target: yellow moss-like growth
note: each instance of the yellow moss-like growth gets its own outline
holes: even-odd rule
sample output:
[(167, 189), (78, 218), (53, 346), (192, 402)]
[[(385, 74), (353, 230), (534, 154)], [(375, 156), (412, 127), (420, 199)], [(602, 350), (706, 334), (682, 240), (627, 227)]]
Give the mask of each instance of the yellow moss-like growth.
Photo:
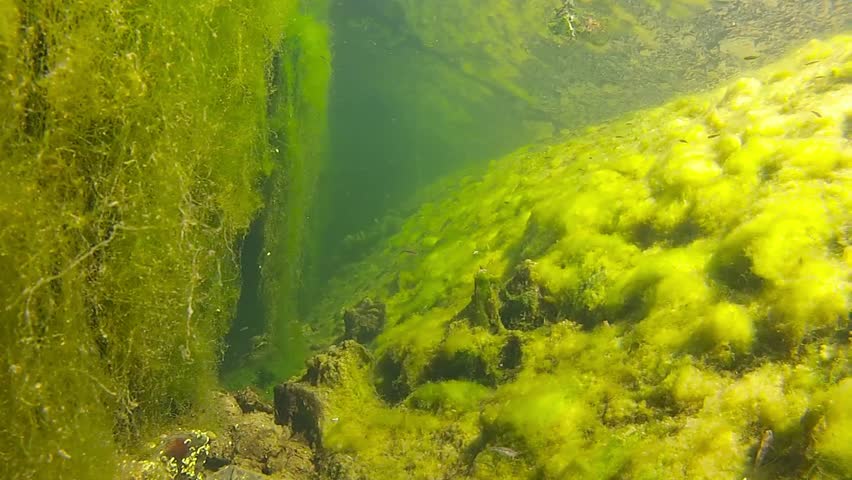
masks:
[(0, 13), (0, 231), (0, 382), (3, 386), (0, 477), (7, 479), (55, 478), (92, 479), (112, 478), (117, 451), (133, 448), (139, 440), (185, 416), (202, 410), (209, 391), (216, 386), (216, 366), (240, 288), (236, 248), (262, 202), (260, 182), (273, 166), (266, 104), (276, 86), (271, 74), (272, 58), (281, 53), (285, 26), (294, 18), (296, 1), (258, 1), (247, 4), (201, 1), (1, 1)]
[(722, 384), (721, 380), (713, 373), (700, 370), (691, 365), (687, 365), (672, 373), (668, 381), (670, 384), (672, 398), (680, 408), (700, 408), (707, 397), (711, 397), (718, 391)]
[(755, 328), (751, 313), (744, 306), (723, 302), (713, 307), (704, 320), (701, 329), (702, 340), (712, 349), (730, 349), (737, 353), (746, 353), (750, 352), (755, 337)]
[(847, 378), (825, 393), (823, 400), (823, 406), (825, 413), (815, 439), (814, 452), (816, 473), (823, 478), (832, 478), (832, 476), (843, 476), (852, 470), (852, 449), (848, 446), (852, 444), (852, 379)]
[[(379, 391), (392, 384), (391, 405), (371, 410), (361, 428), (390, 429), (378, 418), (415, 406), (440, 432), (452, 421), (471, 435), (451, 461), (458, 478), (677, 478), (800, 478), (820, 471), (827, 479), (851, 476), (843, 397), (848, 396), (848, 314), (852, 295), (849, 227), (851, 206), (850, 149), (842, 122), (850, 113), (851, 85), (832, 73), (852, 58), (852, 37), (813, 44), (777, 64), (707, 94), (689, 97), (563, 138), (552, 145), (523, 150), (496, 161), (478, 182), (468, 178), (406, 222), (399, 233), (330, 291), (338, 304), (350, 305), (363, 296), (387, 297), (389, 323), (377, 342)], [(478, 271), (506, 293), (515, 285), (519, 264), (530, 270), (525, 292), (544, 316), (544, 324), (531, 325), (501, 317), (506, 329), (475, 327), (462, 323)], [(389, 458), (422, 466), (423, 458), (386, 445), (373, 445), (365, 466), (387, 468)], [(399, 422), (393, 435), (411, 439), (418, 428)], [(425, 251), (400, 258), (400, 249), (419, 243)], [(446, 365), (461, 367), (447, 377)], [(446, 453), (431, 440), (427, 447)]]
[(453, 380), (444, 382), (423, 384), (406, 400), (411, 407), (433, 411), (450, 413), (455, 412), (467, 412), (477, 410), (481, 402), (490, 395), (490, 390), (484, 386), (471, 382)]

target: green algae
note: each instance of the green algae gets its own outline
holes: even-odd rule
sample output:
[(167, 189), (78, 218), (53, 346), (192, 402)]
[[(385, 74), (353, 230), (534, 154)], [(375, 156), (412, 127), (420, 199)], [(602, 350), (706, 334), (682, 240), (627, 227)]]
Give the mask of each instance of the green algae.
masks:
[[(302, 47), (293, 37), (309, 29), (288, 30), (297, 13), (295, 2), (256, 1), (241, 5), (212, 1), (182, 2), (3, 2), (0, 6), (0, 63), (2, 88), (0, 142), (3, 175), (0, 191), (0, 342), (3, 352), (0, 409), (3, 415), (0, 474), (4, 478), (111, 478), (118, 454), (191, 413), (202, 411), (209, 391), (217, 384), (215, 369), (239, 291), (236, 247), (263, 202), (260, 182), (281, 160), (268, 137), (277, 126), (268, 116), (267, 103), (272, 94), (271, 64), (280, 57), (288, 67)], [(279, 103), (294, 103), (298, 94), (314, 95), (304, 100), (320, 110), (323, 82), (308, 80), (309, 88), (288, 90)]]
[[(365, 296), (382, 299), (388, 305), (386, 330), (372, 343), (377, 360), (372, 370), (364, 366), (356, 384), (326, 392), (334, 417), (347, 424), (326, 429), (328, 451), (348, 454), (368, 478), (430, 478), (437, 471), (460, 478), (840, 478), (850, 475), (847, 419), (850, 286), (852, 267), (848, 234), (852, 159), (845, 130), (850, 91), (847, 70), (852, 39), (845, 36), (812, 43), (778, 63), (708, 93), (686, 98), (495, 160), (480, 180), (456, 180), (456, 189), (410, 218), (396, 236), (328, 288), (329, 299), (317, 306), (316, 317), (327, 318), (333, 305), (350, 304)], [(518, 311), (502, 309), (503, 302), (520, 298), (512, 283), (524, 262), (547, 310), (544, 324), (526, 324)], [(511, 334), (521, 358), (509, 376), (500, 374), (502, 347)], [(422, 239), (424, 248), (414, 257), (399, 250)], [(768, 431), (774, 440), (765, 458), (757, 455)], [(357, 441), (356, 432), (370, 432), (367, 441)], [(497, 318), (507, 331), (490, 327)]]
[(413, 408), (438, 412), (466, 412), (476, 410), (482, 401), (490, 395), (489, 389), (477, 383), (457, 380), (450, 380), (445, 382), (427, 383), (421, 386), (408, 397), (406, 401)]
[(267, 346), (230, 366), (224, 377), (230, 388), (238, 388), (252, 383), (265, 385), (271, 379), (287, 378), (298, 371), (309, 348), (308, 340), (301, 327), (301, 312), (299, 298), (302, 291), (304, 262), (313, 254), (308, 243), (311, 211), (317, 180), (322, 169), (326, 139), (326, 116), (328, 84), (331, 73), (331, 59), (328, 27), (318, 19), (323, 17), (323, 8), (313, 5), (309, 14), (303, 15), (288, 24), (280, 56), (275, 59), (281, 82), (268, 104), (272, 149), (277, 168), (272, 172), (268, 187), (268, 198), (263, 221), (263, 248), (258, 262), (261, 270), (260, 295), (258, 300), (262, 305), (262, 319), (252, 318), (246, 320), (266, 332)]

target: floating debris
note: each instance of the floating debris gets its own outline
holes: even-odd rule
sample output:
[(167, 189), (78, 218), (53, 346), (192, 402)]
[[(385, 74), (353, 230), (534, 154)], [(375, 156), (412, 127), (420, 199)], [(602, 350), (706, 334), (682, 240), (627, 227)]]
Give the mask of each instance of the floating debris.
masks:
[(520, 452), (508, 447), (498, 446), (492, 446), (487, 449), (500, 455), (510, 458), (515, 458), (519, 456)]
[(755, 456), (754, 465), (755, 469), (759, 468), (763, 463), (768, 452), (771, 448), (774, 440), (774, 432), (770, 429), (766, 429), (763, 433), (758, 449)]

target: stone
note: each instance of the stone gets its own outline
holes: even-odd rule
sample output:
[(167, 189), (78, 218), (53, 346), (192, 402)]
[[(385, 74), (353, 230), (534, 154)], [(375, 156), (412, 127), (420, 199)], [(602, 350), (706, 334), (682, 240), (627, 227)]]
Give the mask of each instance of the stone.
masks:
[(274, 392), (275, 423), (288, 426), (292, 429), (293, 433), (304, 438), (312, 448), (321, 448), (322, 438), (321, 426), (323, 414), (323, 405), (317, 393), (312, 387), (296, 382), (286, 382), (275, 387)]
[(313, 386), (337, 387), (345, 383), (352, 373), (352, 369), (371, 365), (373, 361), (371, 355), (364, 346), (352, 340), (346, 340), (340, 344), (331, 347), (325, 352), (317, 354), (307, 361), (307, 371), (301, 380)]
[(471, 325), (489, 328), (494, 334), (504, 329), (500, 319), (499, 279), (491, 276), (483, 269), (474, 274), (474, 291), (471, 298), (471, 301), (462, 313), (463, 316), (467, 317)]
[(249, 387), (243, 389), (238, 391), (233, 395), (243, 413), (251, 413), (257, 411), (272, 414), (273, 410), (272, 406), (261, 398), (256, 391)]
[(535, 263), (530, 260), (526, 260), (517, 267), (513, 276), (500, 291), (500, 304), (499, 317), (504, 326), (510, 330), (532, 330), (546, 324), (546, 312), (542, 300), (543, 296), (540, 288), (533, 279), (532, 270)]
[(261, 412), (254, 412), (244, 415), (240, 422), (230, 426), (229, 431), (233, 444), (234, 455), (233, 460), (234, 464), (267, 473), (273, 473), (274, 469), (270, 467), (269, 462), (279, 456), (282, 452), (282, 446), (289, 438), (288, 432), (280, 425), (275, 424), (272, 415)]
[(386, 320), (386, 308), (384, 303), (372, 300), (369, 298), (365, 298), (354, 307), (345, 310), (343, 314), (345, 329), (344, 338), (358, 341), (359, 343), (366, 344), (373, 340), (383, 330)]

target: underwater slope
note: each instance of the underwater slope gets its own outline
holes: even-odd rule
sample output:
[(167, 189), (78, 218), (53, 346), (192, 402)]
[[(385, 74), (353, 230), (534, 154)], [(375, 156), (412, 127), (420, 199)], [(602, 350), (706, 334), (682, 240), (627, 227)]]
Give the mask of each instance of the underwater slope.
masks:
[(813, 42), (782, 61), (709, 93), (684, 98), (562, 139), (559, 143), (530, 147), (494, 162), (484, 178), (462, 178), (447, 197), (422, 207), (386, 245), (328, 287), (326, 301), (316, 306), (315, 318), (331, 329), (344, 330), (336, 309), (349, 304), (345, 336), (366, 342), (371, 353), (349, 340), (310, 360), (303, 380), (282, 385), (275, 392), (283, 418), (323, 448), (328, 478), (589, 478), (682, 479), (757, 478), (849, 478), (852, 473), (852, 381), (848, 377), (852, 201), (852, 154), (847, 123), (852, 112), (852, 37)]
[(310, 240), (315, 254), (310, 256), (300, 297), (307, 306), (320, 297), (326, 281), (345, 264), (360, 260), (391, 234), (423, 202), (422, 190), (443, 176), (469, 168), (484, 168), (489, 160), (503, 156), (520, 147), (628, 114), (637, 110), (657, 106), (679, 96), (712, 89), (748, 70), (769, 64), (809, 39), (844, 32), (852, 15), (852, 2), (829, 2), (821, 0), (739, 1), (683, 0), (461, 0), (428, 3), (420, 0), (362, 0), (332, 2), (329, 15), (334, 31), (334, 75), (329, 115), (330, 145), (312, 222), (317, 226)]

